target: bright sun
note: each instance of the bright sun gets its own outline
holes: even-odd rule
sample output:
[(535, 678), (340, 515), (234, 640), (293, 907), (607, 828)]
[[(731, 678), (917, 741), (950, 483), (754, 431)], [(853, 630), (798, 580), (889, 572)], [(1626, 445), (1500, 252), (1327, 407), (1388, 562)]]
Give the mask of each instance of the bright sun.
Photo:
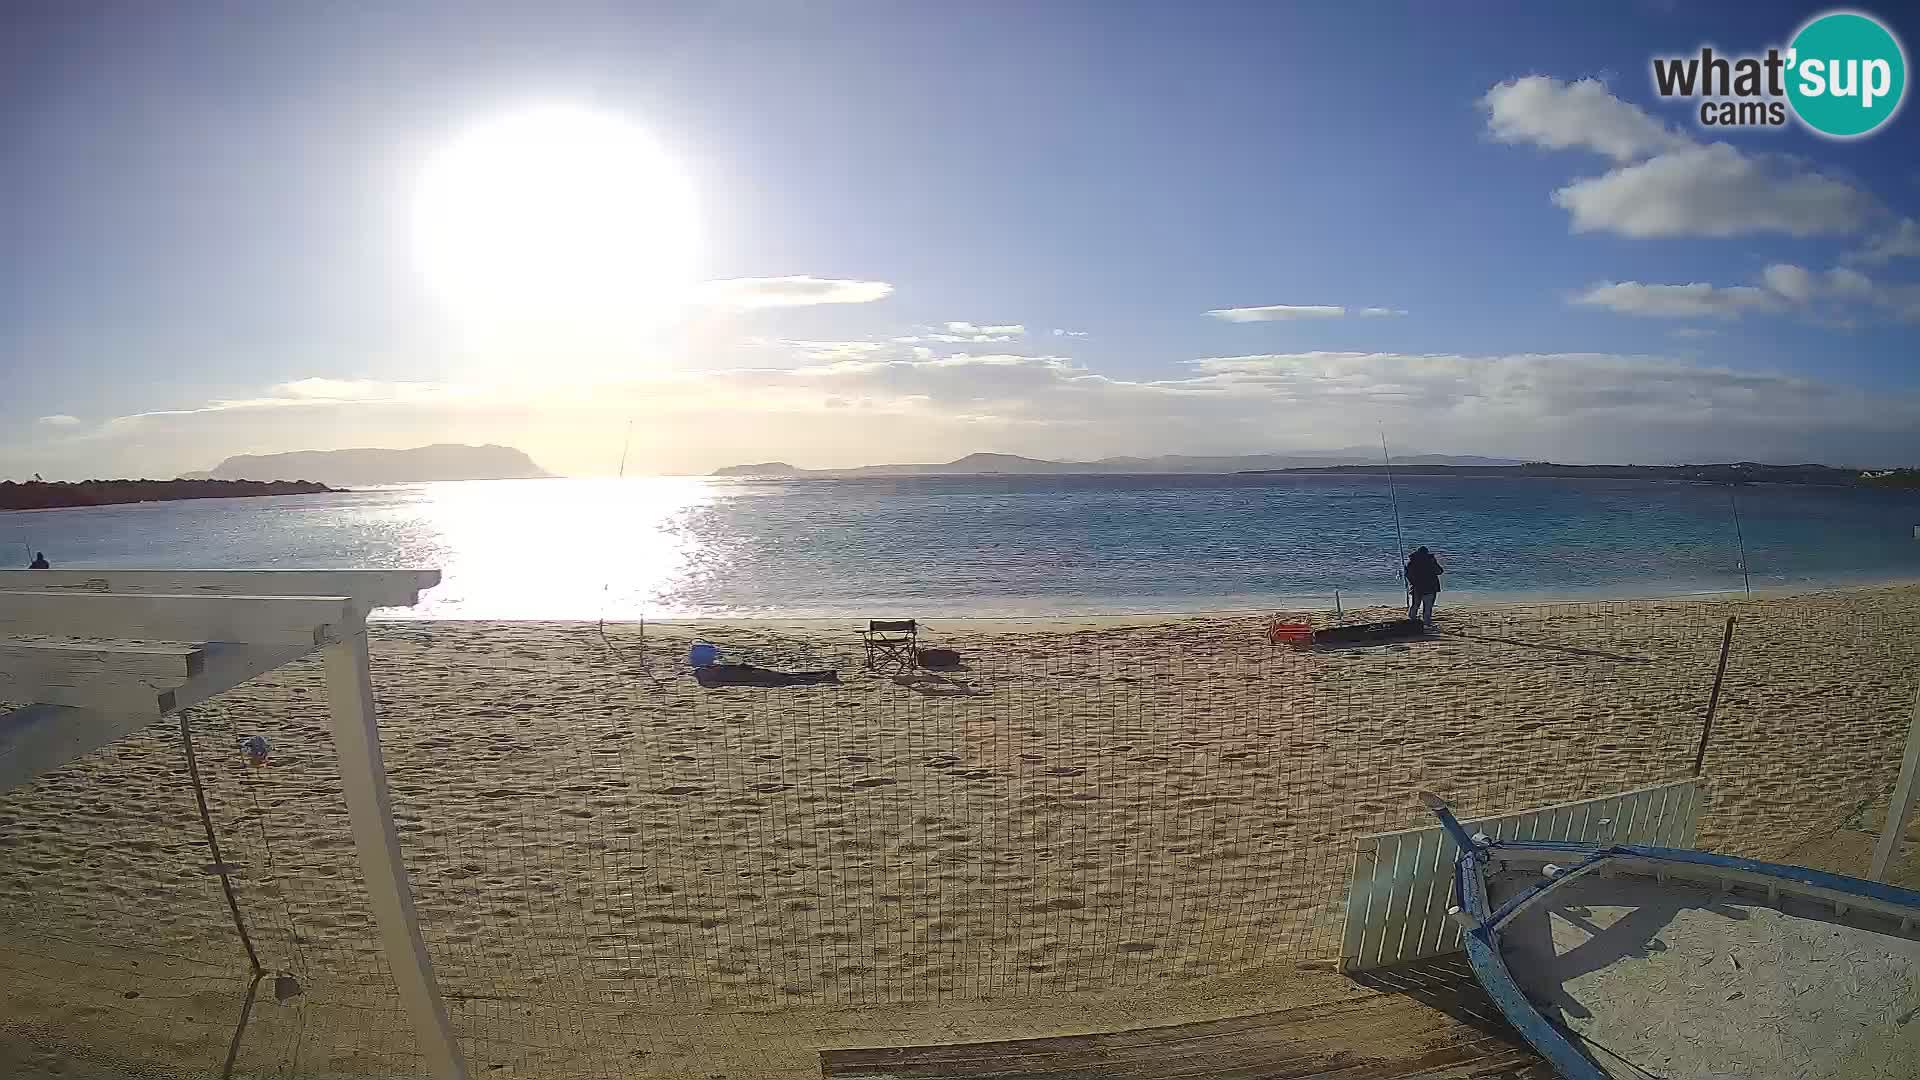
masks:
[(647, 133), (616, 115), (579, 107), (555, 106), (526, 109), (496, 117), (460, 134), (431, 158), (419, 179), (413, 208), (416, 254), (431, 285), (461, 319), (492, 326), (557, 327), (579, 332), (656, 324), (678, 305), (692, 281), (698, 238), (695, 200), (689, 180)]

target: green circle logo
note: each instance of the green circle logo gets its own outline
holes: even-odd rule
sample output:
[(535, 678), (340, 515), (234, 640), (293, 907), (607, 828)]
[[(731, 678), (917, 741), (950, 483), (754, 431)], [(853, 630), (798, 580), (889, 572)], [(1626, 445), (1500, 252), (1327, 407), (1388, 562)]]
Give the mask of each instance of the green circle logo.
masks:
[(1820, 16), (1805, 25), (1792, 40), (1788, 56), (1789, 71), (1787, 93), (1795, 113), (1812, 130), (1834, 138), (1852, 138), (1872, 132), (1892, 118), (1901, 104), (1905, 86), (1905, 55), (1899, 41), (1876, 19), (1854, 12), (1835, 12)]

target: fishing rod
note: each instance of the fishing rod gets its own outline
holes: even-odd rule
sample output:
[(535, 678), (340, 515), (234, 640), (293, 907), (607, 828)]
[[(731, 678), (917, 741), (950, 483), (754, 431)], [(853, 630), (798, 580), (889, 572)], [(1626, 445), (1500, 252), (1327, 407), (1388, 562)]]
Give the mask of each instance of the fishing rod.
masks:
[(626, 426), (618, 469), (617, 478), (623, 480), (629, 452), (634, 419), (630, 417)]
[(1400, 514), (1397, 502), (1397, 495), (1391, 459), (1383, 429), (1380, 435), (1388, 485), (1393, 509), (1397, 550), (1396, 561), (1404, 559), (1406, 555)]
[(1744, 545), (1744, 537), (1734, 487), (1730, 482), (1727, 488), (1740, 556), (1739, 566), (1743, 577), (1745, 592), (1750, 595), (1751, 585), (1747, 554)]
[[(610, 579), (604, 576), (599, 615), (596, 622), (596, 629), (604, 646), (611, 650), (611, 645), (604, 632), (606, 603), (610, 587)], [(617, 480), (623, 480), (629, 452), (634, 419), (630, 417), (626, 425), (617, 473)], [(645, 639), (645, 623), (643, 610), (640, 621), (642, 643)]]

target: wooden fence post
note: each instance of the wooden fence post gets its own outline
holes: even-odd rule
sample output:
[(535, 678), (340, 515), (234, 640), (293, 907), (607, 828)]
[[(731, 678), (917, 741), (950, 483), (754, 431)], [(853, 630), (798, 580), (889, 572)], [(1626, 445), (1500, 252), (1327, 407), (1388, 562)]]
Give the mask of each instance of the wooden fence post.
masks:
[(467, 1073), (422, 937), (393, 818), (389, 786), (381, 749), (370, 674), (367, 631), (363, 625), (344, 628), (345, 636), (324, 646), (330, 715), (359, 862), (400, 997), (415, 1030), (426, 1070), (437, 1080), (465, 1080)]
[(1701, 774), (1722, 687), (1735, 624), (1735, 617), (1730, 615), (1726, 620), (1716, 673), (1701, 734), (1693, 764), (1691, 775), (1697, 777)]
[(1875, 881), (1886, 881), (1892, 859), (1897, 850), (1915, 803), (1917, 791), (1916, 774), (1920, 772), (1920, 687), (1917, 687), (1900, 774), (1892, 793), (1884, 826), (1875, 848), (1869, 876)]

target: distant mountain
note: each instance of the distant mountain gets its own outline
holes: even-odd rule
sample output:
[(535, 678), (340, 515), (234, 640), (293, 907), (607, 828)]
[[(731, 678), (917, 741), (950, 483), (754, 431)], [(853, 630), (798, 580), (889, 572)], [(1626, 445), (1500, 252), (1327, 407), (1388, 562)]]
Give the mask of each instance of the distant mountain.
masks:
[[(975, 453), (951, 462), (928, 464), (880, 464), (841, 469), (803, 469), (784, 462), (732, 466), (716, 470), (713, 475), (727, 477), (810, 477), (821, 478), (875, 476), (1025, 474), (1030, 475), (1200, 473), (1225, 473), (1377, 463), (1379, 457), (1345, 451), (1223, 456), (1165, 455), (1153, 457), (1111, 457), (1089, 462), (1068, 462), (992, 453)], [(1412, 454), (1394, 459), (1397, 464), (1492, 466), (1521, 464), (1515, 459), (1425, 454)]]
[(335, 486), (347, 486), (453, 480), (543, 478), (550, 476), (519, 449), (495, 445), (437, 444), (404, 450), (366, 448), (330, 451), (304, 451), (265, 455), (243, 455), (230, 457), (208, 472), (185, 474), (181, 479), (264, 480), (307, 480)]

